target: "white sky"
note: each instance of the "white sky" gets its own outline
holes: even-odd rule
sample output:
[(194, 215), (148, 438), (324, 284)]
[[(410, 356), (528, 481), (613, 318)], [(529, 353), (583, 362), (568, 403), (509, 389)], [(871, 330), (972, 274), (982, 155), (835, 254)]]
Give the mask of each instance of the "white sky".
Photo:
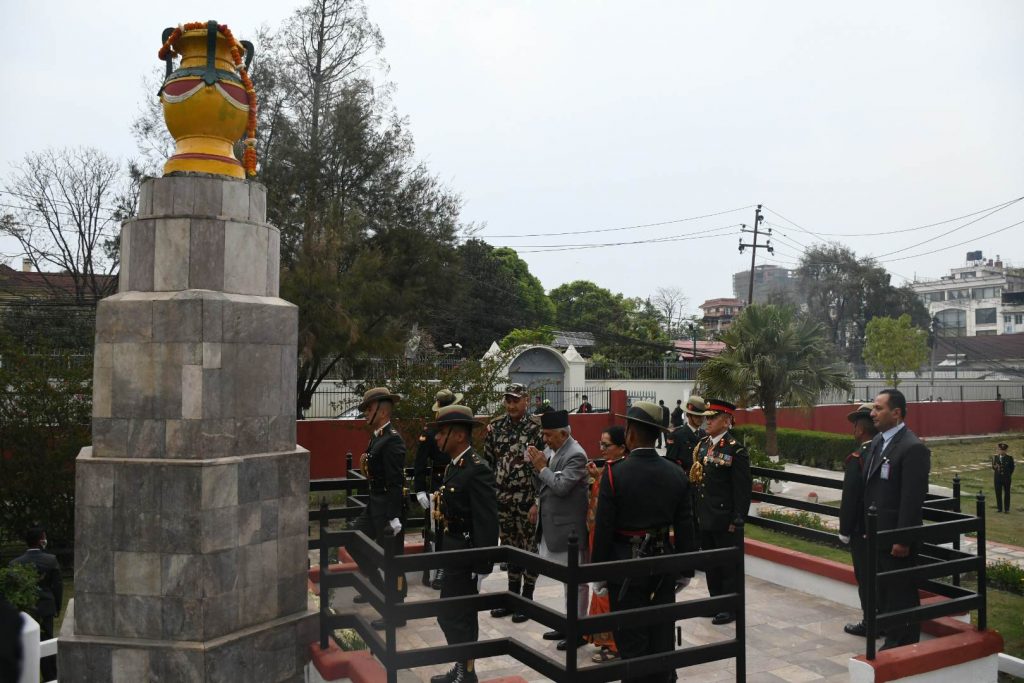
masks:
[[(982, 235), (1024, 220), (1024, 201), (947, 236), (967, 220), (909, 232), (910, 228), (974, 212), (1024, 195), (1024, 4), (1013, 0), (976, 2), (637, 2), (368, 0), (370, 16), (382, 28), (398, 112), (408, 117), (420, 158), (465, 199), (464, 220), (487, 223), (481, 236), (496, 245), (516, 246), (547, 289), (580, 277), (632, 296), (647, 296), (660, 286), (678, 286), (688, 294), (691, 310), (708, 297), (731, 296), (733, 272), (749, 267), (751, 252), (737, 253), (738, 227), (714, 232), (706, 239), (532, 254), (529, 246), (657, 239), (753, 221), (753, 208), (701, 220), (626, 231), (558, 236), (549, 233), (664, 222), (762, 203), (812, 232), (880, 236), (834, 237), (864, 256), (907, 250), (881, 259), (896, 279), (939, 275), (962, 263), (968, 249), (1024, 266), (1024, 223), (986, 238)], [(140, 79), (153, 70), (164, 26), (215, 17), (245, 39), (259, 23), (277, 27), (298, 4), (292, 0), (229, 3), (191, 0), (169, 3), (0, 0), (8, 31), (0, 43), (0, 175), (27, 152), (79, 144), (99, 147), (117, 158), (135, 154), (128, 127), (144, 96)], [(775, 258), (788, 265), (816, 238), (768, 212), (768, 221), (782, 226)], [(545, 237), (496, 237), (541, 232)], [(922, 255), (969, 239), (968, 244)]]

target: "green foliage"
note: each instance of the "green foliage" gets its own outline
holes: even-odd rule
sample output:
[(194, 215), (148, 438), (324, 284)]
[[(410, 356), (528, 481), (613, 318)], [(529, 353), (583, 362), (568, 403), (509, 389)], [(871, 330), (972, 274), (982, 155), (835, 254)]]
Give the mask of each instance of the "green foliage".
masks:
[(866, 324), (866, 342), (864, 350), (864, 359), (868, 366), (884, 375), (890, 385), (896, 388), (900, 382), (898, 372), (917, 371), (928, 358), (927, 332), (912, 325), (910, 315), (904, 314), (895, 319), (890, 317), (875, 317)]
[(776, 456), (776, 410), (779, 405), (814, 406), (823, 391), (834, 389), (849, 390), (852, 385), (845, 368), (835, 362), (833, 350), (824, 337), (822, 325), (796, 315), (793, 308), (755, 304), (745, 309), (730, 328), (721, 336), (727, 347), (722, 354), (706, 362), (699, 371), (698, 382), (711, 395), (735, 401), (742, 406), (760, 405), (764, 411), (767, 429), (765, 449), (769, 456)]
[(532, 329), (525, 329), (517, 328), (508, 333), (499, 343), (500, 348), (506, 352), (510, 351), (522, 345), (537, 344), (551, 345), (554, 340), (554, 331), (548, 326), (538, 328)]
[(1005, 559), (1001, 559), (986, 566), (986, 581), (989, 586), (1024, 596), (1024, 568), (1017, 564)]
[(54, 547), (71, 546), (73, 539), (74, 463), (79, 450), (89, 443), (91, 410), (91, 365), (62, 350), (48, 350), (37, 346), (30, 353), (8, 338), (0, 337), (0, 386), (6, 389), (0, 396), (0, 498), (0, 539), (20, 539), (25, 529), (36, 523), (44, 524)]
[(12, 605), (17, 609), (24, 612), (34, 611), (39, 597), (38, 586), (39, 576), (34, 565), (17, 564), (6, 567), (0, 567), (0, 594)]
[[(836, 471), (842, 470), (845, 458), (854, 449), (855, 445), (851, 437), (825, 432), (779, 428), (776, 431), (779, 458), (781, 462), (787, 462)], [(748, 452), (752, 446), (759, 449), (765, 447), (767, 435), (765, 427), (758, 425), (741, 425), (730, 430), (748, 445)], [(751, 465), (764, 466), (759, 462), (755, 463), (752, 458)]]
[(822, 521), (819, 515), (811, 513), (807, 511), (792, 511), (773, 509), (764, 509), (759, 512), (761, 517), (820, 531), (832, 532), (835, 531)]
[[(747, 452), (751, 466), (779, 471), (784, 469), (784, 465), (780, 462), (773, 461), (763, 450), (763, 442), (760, 443), (748, 433), (744, 433), (740, 438)], [(762, 485), (764, 493), (771, 493), (771, 483), (776, 480), (769, 477), (759, 477), (754, 477), (754, 481), (758, 482)], [(734, 427), (731, 431), (736, 435), (737, 431)]]

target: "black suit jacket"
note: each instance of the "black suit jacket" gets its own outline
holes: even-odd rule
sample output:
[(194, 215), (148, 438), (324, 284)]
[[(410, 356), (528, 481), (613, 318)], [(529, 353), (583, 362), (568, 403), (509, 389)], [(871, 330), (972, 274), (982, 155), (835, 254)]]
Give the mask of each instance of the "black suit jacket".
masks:
[(856, 534), (864, 534), (864, 507), (863, 503), (864, 481), (864, 474), (863, 469), (873, 441), (868, 441), (855, 451), (848, 455), (845, 461), (842, 494), (839, 516), (839, 534), (850, 538)]
[(39, 576), (38, 586), (39, 596), (34, 615), (42, 617), (55, 616), (58, 612), (62, 603), (62, 580), (59, 564), (55, 556), (38, 549), (30, 549), (19, 557), (11, 561), (11, 565), (20, 564), (34, 566)]
[[(922, 525), (922, 510), (928, 488), (928, 477), (930, 470), (930, 451), (909, 428), (905, 427), (895, 435), (886, 449), (877, 457), (868, 460), (865, 471), (864, 506), (865, 512), (873, 504), (877, 509), (879, 531)], [(872, 440), (872, 450), (883, 440), (880, 433)], [(882, 477), (885, 462), (889, 463), (887, 479)], [(907, 545), (909, 541), (898, 538), (892, 542)]]

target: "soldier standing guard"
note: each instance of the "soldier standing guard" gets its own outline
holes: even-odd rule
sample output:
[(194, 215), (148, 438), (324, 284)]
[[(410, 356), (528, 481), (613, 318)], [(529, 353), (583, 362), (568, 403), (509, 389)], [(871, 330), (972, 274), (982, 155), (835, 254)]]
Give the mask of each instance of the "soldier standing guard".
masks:
[[(693, 551), (696, 546), (691, 515), (691, 498), (686, 474), (680, 468), (659, 456), (654, 447), (658, 432), (663, 430), (663, 416), (659, 406), (651, 402), (639, 401), (622, 416), (627, 420), (625, 439), (630, 455), (607, 464), (600, 483), (594, 527), (592, 562), (603, 562)], [(679, 575), (659, 575), (638, 577), (611, 583), (608, 587), (610, 610), (614, 612), (674, 602), (674, 594), (688, 585), (694, 571), (688, 570)], [(627, 659), (673, 650), (673, 621), (660, 621), (615, 629), (614, 638), (621, 657)], [(625, 679), (630, 682), (658, 683), (673, 680), (674, 672), (670, 671)], [(674, 532), (674, 544), (670, 543), (669, 528)]]
[[(430, 425), (434, 430), (437, 446), (451, 458), (438, 491), (434, 495), (437, 500), (436, 515), (444, 533), (444, 549), (451, 550), (496, 546), (498, 539), (498, 512), (493, 471), (474, 451), (471, 444), (472, 429), (483, 425), (474, 419), (470, 408), (459, 405), (450, 405), (440, 409), (435, 422)], [(489, 561), (450, 568), (444, 573), (440, 598), (477, 594), (483, 579), (494, 567)], [(477, 611), (468, 610), (462, 613), (437, 617), (449, 645), (477, 641), (479, 634)], [(431, 683), (475, 683), (478, 679), (474, 669), (474, 659), (457, 663), (448, 673), (431, 677)]]
[[(402, 398), (385, 387), (377, 387), (366, 391), (359, 408), (366, 416), (366, 428), (373, 433), (366, 451), (362, 457), (360, 465), (369, 483), (368, 503), (363, 513), (356, 521), (353, 528), (363, 532), (378, 544), (394, 543), (396, 555), (404, 552), (404, 538), (402, 531), (404, 519), (405, 491), (405, 476), (404, 472), (406, 449), (401, 437), (391, 424), (392, 406)], [(379, 589), (383, 590), (383, 579), (379, 571), (374, 571), (369, 574), (370, 581)], [(407, 590), (404, 576), (398, 576), (397, 590), (403, 598)], [(374, 628), (385, 629), (385, 620), (381, 618), (371, 622)], [(395, 626), (406, 625), (404, 619)]]
[[(536, 554), (535, 523), (530, 520), (530, 508), (535, 504), (536, 490), (532, 464), (526, 456), (526, 448), (531, 445), (540, 449), (544, 447), (539, 425), (526, 418), (529, 394), (522, 383), (511, 383), (505, 388), (504, 399), (506, 415), (491, 421), (485, 443), (484, 457), (495, 473), (497, 492), (500, 542)], [(512, 564), (508, 564), (508, 590), (529, 599), (533, 598), (537, 575)], [(490, 615), (500, 619), (513, 613), (507, 608), (491, 609)], [(514, 613), (512, 622), (519, 623), (527, 621), (525, 613)]]
[(1013, 458), (1008, 452), (1008, 444), (1004, 443), (997, 444), (998, 452), (993, 458), (992, 466), (994, 473), (994, 485), (996, 493), (997, 512), (1010, 513), (1010, 490), (1015, 464)]
[[(424, 428), (419, 438), (417, 451), (414, 462), (414, 488), (417, 500), (425, 512), (424, 529), (424, 551), (440, 551), (443, 537), (439, 529), (435, 528), (430, 532), (434, 521), (432, 501), (427, 492), (434, 492), (440, 486), (447, 465), (450, 461), (450, 457), (440, 449), (435, 439), (435, 431), (429, 423)], [(463, 393), (454, 393), (448, 389), (442, 389), (435, 394), (435, 401), (431, 409), (436, 418), (439, 411), (444, 407), (459, 403), (463, 397)], [(429, 585), (436, 590), (440, 589), (443, 576), (443, 569), (436, 572), (433, 581), (429, 581), (428, 572), (424, 572), (424, 584)]]
[(687, 400), (685, 410), (677, 408), (680, 412), (680, 425), (673, 430), (666, 438), (667, 449), (665, 457), (679, 465), (688, 474), (692, 466), (694, 449), (707, 434), (702, 427), (706, 410), (706, 403), (700, 396), (692, 395)]
[[(736, 405), (722, 400), (713, 399), (708, 401), (706, 436), (697, 446), (689, 479), (699, 490), (698, 510), (701, 550), (732, 547), (736, 545), (735, 530), (742, 525), (750, 504), (752, 484), (748, 455), (744, 446), (728, 431)], [(736, 592), (742, 578), (733, 566), (708, 567), (706, 578), (710, 595), (714, 596)], [(713, 617), (712, 623), (717, 625), (731, 623), (737, 616), (730, 612), (721, 612)]]
[[(846, 457), (844, 464), (844, 475), (839, 518), (839, 540), (845, 544), (849, 544), (857, 586), (862, 616), (865, 612), (867, 586), (865, 572), (866, 555), (865, 520), (863, 515), (864, 477), (863, 473), (872, 441), (877, 432), (871, 418), (872, 403), (863, 403), (846, 417), (852, 425), (853, 435), (861, 446)], [(866, 635), (866, 629), (863, 618), (858, 622), (849, 623), (844, 626), (844, 631), (849, 634), (862, 637)]]

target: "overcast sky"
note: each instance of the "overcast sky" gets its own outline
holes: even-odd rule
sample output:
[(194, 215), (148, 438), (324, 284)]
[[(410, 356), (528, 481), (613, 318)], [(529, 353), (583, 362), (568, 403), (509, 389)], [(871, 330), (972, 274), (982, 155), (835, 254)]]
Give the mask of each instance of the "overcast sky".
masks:
[[(951, 233), (984, 214), (919, 230), (909, 229), (973, 213), (1024, 196), (1024, 2), (633, 2), (368, 0), (369, 14), (384, 33), (395, 106), (409, 121), (421, 160), (464, 198), (463, 220), (487, 224), (480, 235), (494, 245), (515, 246), (547, 289), (581, 277), (631, 296), (647, 296), (660, 286), (679, 286), (689, 297), (690, 311), (707, 298), (732, 295), (732, 273), (750, 266), (750, 252), (737, 253), (739, 223), (753, 223), (753, 205), (762, 203), (774, 228), (775, 263), (792, 265), (805, 245), (831, 238), (883, 262), (895, 279), (942, 275), (974, 249), (1024, 267), (1024, 223), (983, 237), (1024, 220), (1024, 200)], [(140, 80), (152, 71), (164, 26), (215, 17), (244, 39), (260, 24), (278, 27), (300, 3), (288, 0), (221, 3), (190, 0), (167, 3), (3, 0), (5, 24), (14, 28), (0, 42), (0, 174), (29, 152), (78, 144), (98, 147), (118, 158), (135, 154), (128, 126), (145, 96)], [(698, 220), (628, 230), (594, 231), (684, 219), (749, 207)], [(555, 246), (640, 241), (633, 245), (540, 252)], [(701, 239), (650, 241), (679, 236)]]

